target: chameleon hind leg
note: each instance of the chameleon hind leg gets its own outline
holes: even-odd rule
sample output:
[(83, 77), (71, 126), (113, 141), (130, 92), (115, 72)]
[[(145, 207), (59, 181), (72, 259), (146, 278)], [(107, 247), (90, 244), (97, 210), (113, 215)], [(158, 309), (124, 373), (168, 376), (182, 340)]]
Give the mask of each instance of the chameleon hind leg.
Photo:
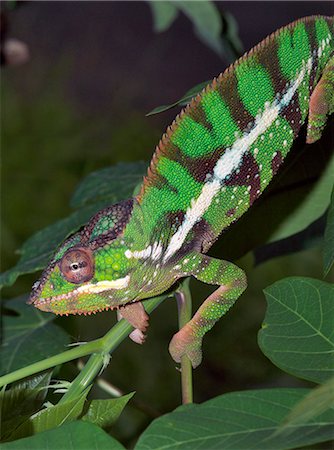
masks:
[(316, 142), (321, 136), (327, 121), (327, 117), (334, 112), (334, 57), (331, 57), (325, 67), (323, 73), (310, 98), (309, 107), (309, 115), (306, 142), (310, 144)]
[(209, 257), (209, 256), (197, 253), (187, 257), (181, 262), (181, 266), (186, 276), (192, 275), (199, 280), (208, 284), (220, 285), (203, 303), (193, 317), (183, 328), (173, 336), (169, 346), (169, 351), (172, 357), (176, 362), (180, 362), (182, 356), (187, 355), (190, 360), (194, 368), (198, 366), (202, 359), (202, 339), (206, 332), (210, 330), (213, 326), (231, 307), (240, 296), (246, 288), (247, 282), (245, 273), (237, 266), (229, 262)]

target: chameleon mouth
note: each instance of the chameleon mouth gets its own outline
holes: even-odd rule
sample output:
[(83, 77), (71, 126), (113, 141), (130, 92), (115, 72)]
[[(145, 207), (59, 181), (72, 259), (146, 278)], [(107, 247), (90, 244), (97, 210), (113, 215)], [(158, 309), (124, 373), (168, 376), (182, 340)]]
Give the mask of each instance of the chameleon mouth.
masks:
[(38, 282), (33, 286), (33, 290), (28, 303), (38, 307), (49, 304), (54, 302), (72, 299), (80, 295), (88, 294), (100, 294), (106, 291), (124, 289), (129, 285), (130, 277), (128, 274), (126, 277), (113, 280), (104, 280), (96, 283), (92, 283), (81, 286), (68, 293), (67, 293), (45, 298), (39, 296), (40, 287), (40, 283)]

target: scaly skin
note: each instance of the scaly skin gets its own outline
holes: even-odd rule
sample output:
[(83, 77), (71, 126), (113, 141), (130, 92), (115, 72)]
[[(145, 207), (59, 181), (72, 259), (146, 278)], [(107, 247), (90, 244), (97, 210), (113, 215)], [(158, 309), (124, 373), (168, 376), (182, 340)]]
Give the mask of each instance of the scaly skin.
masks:
[(223, 314), (230, 308), (246, 287), (246, 277), (242, 270), (230, 263), (214, 259), (204, 255), (223, 230), (236, 221), (263, 192), (280, 167), (309, 114), (307, 142), (311, 143), (320, 138), (328, 116), (334, 109), (333, 53), (334, 49), (334, 18), (314, 16), (299, 20), (279, 30), (264, 40), (215, 79), (179, 115), (159, 143), (138, 196), (101, 211), (91, 219), (82, 232), (75, 234), (60, 247), (32, 291), (30, 302), (40, 309), (58, 314), (88, 313), (127, 306), (120, 314), (141, 331), (146, 330), (147, 318), (134, 302), (163, 293), (180, 278), (191, 275), (206, 283), (218, 285), (217, 289), (201, 306), (191, 321), (174, 336), (170, 345), (170, 352), (177, 362), (186, 353), (195, 367), (201, 362), (201, 342), (204, 335)]

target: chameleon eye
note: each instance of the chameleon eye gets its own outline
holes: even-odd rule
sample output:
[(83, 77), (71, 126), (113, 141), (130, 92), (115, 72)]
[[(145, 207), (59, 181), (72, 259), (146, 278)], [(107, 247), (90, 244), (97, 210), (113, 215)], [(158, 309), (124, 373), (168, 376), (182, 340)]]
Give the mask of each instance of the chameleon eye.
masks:
[(94, 273), (94, 269), (93, 258), (91, 253), (88, 249), (80, 248), (72, 249), (65, 253), (60, 262), (60, 270), (62, 274), (66, 280), (72, 283), (79, 284), (88, 281), (92, 278)]

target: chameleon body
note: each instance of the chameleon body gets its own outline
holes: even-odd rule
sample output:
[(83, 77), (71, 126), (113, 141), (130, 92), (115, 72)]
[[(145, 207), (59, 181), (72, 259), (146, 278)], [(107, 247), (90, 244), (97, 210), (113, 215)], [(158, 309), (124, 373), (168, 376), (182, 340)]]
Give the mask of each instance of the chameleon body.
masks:
[(279, 169), (304, 123), (308, 122), (307, 142), (312, 143), (320, 137), (328, 116), (334, 109), (334, 17), (313, 16), (296, 21), (272, 34), (242, 57), (209, 84), (179, 115), (163, 136), (156, 150), (138, 196), (107, 208), (95, 215), (83, 229), (66, 240), (57, 251), (38, 282), (33, 287), (30, 302), (39, 309), (59, 314), (89, 313), (114, 308), (140, 332), (133, 338), (139, 342), (147, 325), (147, 318), (140, 300), (163, 293), (182, 277), (190, 276), (219, 287), (204, 302), (191, 320), (172, 338), (169, 351), (177, 362), (186, 353), (195, 367), (201, 362), (201, 344), (203, 336), (232, 305), (247, 287), (245, 273), (232, 263), (212, 258), (205, 254), (221, 233), (247, 211), (268, 185)]

